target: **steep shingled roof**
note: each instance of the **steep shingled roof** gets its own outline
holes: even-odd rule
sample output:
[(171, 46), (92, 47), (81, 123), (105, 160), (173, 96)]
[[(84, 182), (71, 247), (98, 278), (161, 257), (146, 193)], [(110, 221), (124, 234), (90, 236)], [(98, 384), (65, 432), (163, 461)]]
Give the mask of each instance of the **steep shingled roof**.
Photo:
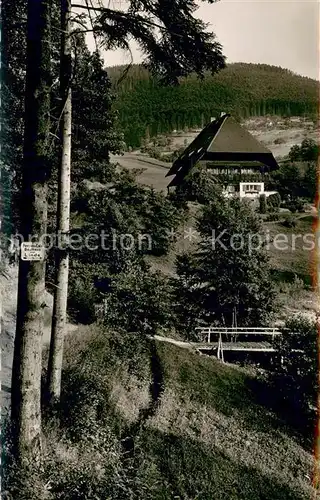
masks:
[(179, 184), (189, 172), (194, 165), (200, 161), (216, 162), (223, 163), (226, 167), (230, 164), (251, 162), (263, 171), (265, 170), (269, 171), (279, 168), (277, 163), (270, 150), (263, 145), (238, 123), (229, 114), (225, 114), (207, 125), (198, 135), (173, 164), (166, 176), (170, 176), (175, 175), (175, 178), (170, 182), (169, 186), (173, 186)]

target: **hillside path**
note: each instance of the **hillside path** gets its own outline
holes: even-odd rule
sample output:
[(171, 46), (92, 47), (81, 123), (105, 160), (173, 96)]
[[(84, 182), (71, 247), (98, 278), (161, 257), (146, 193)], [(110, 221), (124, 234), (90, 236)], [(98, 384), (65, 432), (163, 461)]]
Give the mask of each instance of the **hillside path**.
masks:
[(155, 336), (151, 337), (158, 341), (170, 343), (178, 346), (183, 348), (195, 350), (194, 346), (190, 342), (180, 341), (169, 337), (165, 337), (157, 335), (153, 335)]

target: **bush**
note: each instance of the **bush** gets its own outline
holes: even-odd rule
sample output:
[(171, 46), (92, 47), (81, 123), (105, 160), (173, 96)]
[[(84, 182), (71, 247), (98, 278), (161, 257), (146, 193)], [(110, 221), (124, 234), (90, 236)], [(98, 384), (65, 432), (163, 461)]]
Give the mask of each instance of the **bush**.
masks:
[(189, 212), (188, 211), (188, 204), (186, 199), (182, 192), (178, 190), (174, 190), (174, 191), (169, 192), (167, 198), (170, 202), (174, 206), (179, 210), (181, 210), (185, 213)]
[(289, 200), (285, 203), (285, 208), (288, 208), (291, 212), (295, 213), (304, 211), (303, 210), (303, 208), (304, 204), (302, 199), (298, 198), (293, 198), (295, 199)]
[(302, 426), (306, 419), (313, 420), (315, 416), (315, 410), (319, 385), (317, 375), (317, 326), (316, 322), (301, 316), (290, 319), (286, 322), (285, 327), (282, 331), (282, 336), (275, 341), (275, 346), (282, 361), (270, 375), (270, 379), (278, 394), (280, 401), (286, 405), (289, 414), (293, 412), (296, 419), (301, 421)]
[(136, 268), (120, 274), (114, 277), (111, 293), (105, 295), (107, 311), (105, 318), (105, 323), (113, 327), (120, 328), (128, 332), (151, 333), (155, 333), (159, 330), (168, 328), (171, 324), (172, 320), (172, 293), (169, 281), (166, 277), (159, 272), (153, 272)]
[(93, 323), (96, 319), (96, 305), (99, 301), (99, 290), (97, 286), (98, 279), (103, 272), (103, 267), (87, 262), (80, 262), (74, 259), (71, 262), (69, 276), (68, 299), (68, 313), (70, 318), (77, 323), (88, 325)]
[(303, 280), (296, 275), (295, 274), (294, 280), (290, 282), (281, 282), (279, 286), (279, 292), (282, 293), (295, 297), (297, 294), (301, 293), (301, 291), (305, 289), (305, 284)]
[(71, 276), (68, 298), (68, 312), (71, 319), (77, 323), (86, 324), (90, 324), (94, 322), (96, 318), (95, 309), (95, 305), (97, 301), (95, 292), (92, 281), (88, 281), (82, 278), (76, 279), (78, 278), (72, 279)]
[(269, 207), (275, 210), (277, 210), (280, 208), (281, 202), (281, 198), (279, 194), (280, 193), (274, 193), (269, 196), (267, 200), (267, 203)]
[(163, 158), (165, 161), (173, 163), (184, 151), (185, 149), (184, 147), (180, 147), (180, 148), (175, 150), (170, 154), (164, 156)]
[(292, 228), (296, 227), (297, 222), (293, 214), (290, 214), (286, 215), (282, 222), (283, 227)]
[(291, 161), (317, 161), (319, 153), (319, 147), (316, 141), (312, 139), (305, 138), (302, 142), (300, 148), (298, 145), (294, 145), (289, 152), (289, 157)]
[(284, 144), (286, 142), (284, 138), (280, 137), (278, 139), (277, 137), (274, 141), (274, 144)]
[(197, 164), (186, 177), (183, 182), (183, 183), (177, 186), (176, 192), (187, 201), (194, 201), (204, 205), (208, 204), (221, 196), (222, 190), (222, 186), (213, 176), (211, 171), (204, 168), (199, 164)]
[(144, 152), (146, 152), (147, 153), (149, 157), (159, 160), (162, 158), (161, 151), (156, 147), (147, 147), (149, 148), (144, 148)]
[(266, 222), (279, 221), (280, 217), (279, 213), (271, 212), (273, 213), (269, 213), (265, 219)]

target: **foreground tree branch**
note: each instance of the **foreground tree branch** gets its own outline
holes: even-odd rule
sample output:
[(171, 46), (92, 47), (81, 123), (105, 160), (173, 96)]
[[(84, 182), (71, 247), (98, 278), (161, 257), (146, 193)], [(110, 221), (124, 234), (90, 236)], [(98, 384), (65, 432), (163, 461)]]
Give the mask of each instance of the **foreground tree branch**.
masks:
[[(194, 72), (202, 79), (205, 71), (209, 71), (213, 74), (225, 67), (225, 58), (222, 53), (222, 47), (216, 40), (215, 34), (207, 30), (207, 24), (193, 16), (198, 7), (194, 0), (153, 0), (131, 0), (127, 12), (102, 6), (100, 1), (97, 5), (82, 5), (78, 3), (72, 3), (72, 8), (84, 10), (97, 13), (92, 27), (102, 46), (107, 50), (122, 48), (126, 49), (131, 39), (135, 39), (145, 57), (143, 64), (165, 84), (179, 84), (179, 78)], [(209, 0), (208, 3), (215, 3), (215, 0)]]

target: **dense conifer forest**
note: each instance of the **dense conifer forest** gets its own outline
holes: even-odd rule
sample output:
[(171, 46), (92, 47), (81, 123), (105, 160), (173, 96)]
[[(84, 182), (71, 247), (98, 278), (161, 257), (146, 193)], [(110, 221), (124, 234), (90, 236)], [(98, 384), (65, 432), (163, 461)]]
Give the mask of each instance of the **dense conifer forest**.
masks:
[(120, 123), (124, 131), (127, 146), (138, 147), (142, 138), (185, 128), (201, 127), (220, 112), (229, 112), (238, 118), (268, 115), (293, 116), (305, 116), (315, 119), (317, 112), (318, 82), (310, 78), (300, 76), (286, 69), (263, 64), (233, 63), (214, 76), (207, 74), (202, 81), (194, 75), (180, 79), (180, 86), (164, 87), (141, 65), (132, 65), (129, 70), (124, 66), (110, 67), (108, 72), (113, 84), (117, 89), (118, 97), (115, 104), (119, 114)]

